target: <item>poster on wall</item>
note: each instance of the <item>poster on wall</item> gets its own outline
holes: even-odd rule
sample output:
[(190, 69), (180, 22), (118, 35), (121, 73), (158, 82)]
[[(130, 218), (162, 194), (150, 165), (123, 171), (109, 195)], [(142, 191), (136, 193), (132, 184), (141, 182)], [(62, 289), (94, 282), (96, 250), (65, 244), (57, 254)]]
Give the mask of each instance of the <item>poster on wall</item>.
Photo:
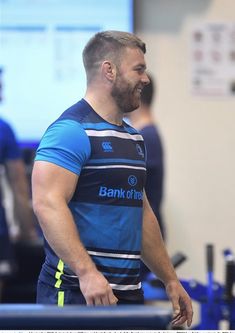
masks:
[(190, 62), (191, 64), (191, 92), (194, 96), (211, 97), (235, 97), (235, 22), (233, 23), (204, 23), (197, 26), (192, 29), (191, 36)]

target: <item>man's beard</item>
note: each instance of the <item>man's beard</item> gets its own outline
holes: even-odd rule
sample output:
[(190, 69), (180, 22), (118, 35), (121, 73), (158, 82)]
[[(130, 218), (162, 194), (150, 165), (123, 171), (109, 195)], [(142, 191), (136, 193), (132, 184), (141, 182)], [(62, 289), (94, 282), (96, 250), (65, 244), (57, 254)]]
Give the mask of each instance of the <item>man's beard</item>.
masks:
[(120, 110), (124, 113), (128, 113), (132, 112), (139, 107), (140, 103), (140, 97), (136, 96), (137, 92), (137, 86), (133, 87), (132, 88), (131, 84), (124, 80), (120, 74), (118, 74), (117, 79), (115, 83), (111, 92), (111, 94)]

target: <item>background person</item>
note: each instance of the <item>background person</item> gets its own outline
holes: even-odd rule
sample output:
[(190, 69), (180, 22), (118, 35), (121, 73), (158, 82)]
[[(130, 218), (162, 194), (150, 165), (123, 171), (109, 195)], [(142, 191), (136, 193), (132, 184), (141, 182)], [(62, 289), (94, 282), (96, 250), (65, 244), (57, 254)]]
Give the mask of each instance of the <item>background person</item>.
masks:
[(151, 207), (157, 218), (164, 240), (166, 237), (166, 232), (161, 211), (161, 206), (163, 197), (164, 183), (164, 154), (162, 140), (157, 126), (153, 117), (152, 103), (156, 88), (153, 78), (149, 73), (147, 73), (150, 81), (149, 84), (144, 87), (141, 94), (141, 102), (140, 106), (136, 111), (129, 114), (131, 125), (139, 131), (142, 136), (143, 136), (147, 152), (147, 159), (146, 163), (147, 173), (147, 177), (145, 187), (146, 194)]
[[(147, 153), (146, 169), (147, 175), (145, 187), (146, 195), (159, 224), (163, 238), (164, 240), (166, 236), (165, 226), (163, 222), (161, 211), (161, 206), (163, 195), (164, 169), (164, 157), (162, 141), (157, 127), (153, 118), (152, 109), (151, 109), (154, 93), (156, 88), (152, 77), (148, 72), (149, 84), (144, 87), (141, 93), (141, 102), (140, 106), (136, 111), (129, 114), (129, 118), (132, 126), (137, 129), (144, 139)], [(149, 270), (142, 262), (141, 267), (141, 279), (146, 281)]]
[[(24, 242), (34, 241), (37, 237), (36, 229), (33, 221), (33, 213), (30, 196), (30, 188), (27, 180), (25, 166), (21, 156), (21, 152), (12, 128), (7, 122), (0, 118), (0, 285), (2, 290), (3, 284), (3, 278), (11, 273), (14, 266), (13, 242), (21, 241)], [(14, 218), (18, 225), (18, 234), (13, 240), (9, 231), (9, 225), (7, 220), (7, 216), (4, 204), (5, 193), (3, 183), (3, 177), (7, 180), (7, 184), (12, 192), (13, 202), (13, 212)], [(0, 103), (3, 99), (3, 93), (2, 95), (3, 85), (2, 80), (3, 70), (0, 68)]]

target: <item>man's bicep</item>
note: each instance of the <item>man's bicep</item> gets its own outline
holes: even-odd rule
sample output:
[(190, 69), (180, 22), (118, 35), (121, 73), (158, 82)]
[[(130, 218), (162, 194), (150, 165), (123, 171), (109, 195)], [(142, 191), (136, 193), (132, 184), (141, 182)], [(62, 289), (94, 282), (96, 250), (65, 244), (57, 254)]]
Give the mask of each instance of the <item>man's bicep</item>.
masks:
[(52, 163), (44, 161), (35, 161), (32, 176), (32, 184), (33, 198), (37, 200), (37, 199), (41, 199), (46, 198), (63, 199), (68, 203), (72, 197), (75, 190), (78, 179), (78, 175), (64, 168)]

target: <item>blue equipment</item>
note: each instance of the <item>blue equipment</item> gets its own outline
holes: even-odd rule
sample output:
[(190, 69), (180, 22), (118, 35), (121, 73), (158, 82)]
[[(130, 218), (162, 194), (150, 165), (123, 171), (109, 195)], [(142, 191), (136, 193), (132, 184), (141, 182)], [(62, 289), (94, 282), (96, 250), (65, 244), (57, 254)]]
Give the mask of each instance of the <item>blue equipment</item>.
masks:
[[(200, 303), (200, 322), (194, 329), (207, 330), (205, 329), (215, 330), (219, 329), (220, 320), (227, 320), (229, 330), (235, 330), (235, 297), (233, 288), (235, 281), (235, 257), (229, 249), (224, 250), (225, 266), (225, 281), (224, 286), (215, 281), (214, 280), (214, 260), (213, 245), (208, 244), (206, 249), (207, 251), (207, 286), (195, 280), (181, 280), (182, 284), (192, 299)], [(143, 284), (144, 292), (146, 300), (168, 300), (163, 284), (153, 275), (149, 274), (146, 280)], [(172, 260), (174, 267), (185, 260), (185, 256), (181, 254), (177, 254)], [(179, 260), (174, 260), (178, 258)]]
[(159, 309), (154, 306), (137, 305), (133, 306), (126, 305), (103, 307), (95, 307), (66, 305), (65, 307), (59, 307), (55, 305), (23, 304), (0, 304), (0, 330), (68, 330), (155, 330), (166, 330), (168, 327), (172, 318), (172, 311), (165, 309)]

